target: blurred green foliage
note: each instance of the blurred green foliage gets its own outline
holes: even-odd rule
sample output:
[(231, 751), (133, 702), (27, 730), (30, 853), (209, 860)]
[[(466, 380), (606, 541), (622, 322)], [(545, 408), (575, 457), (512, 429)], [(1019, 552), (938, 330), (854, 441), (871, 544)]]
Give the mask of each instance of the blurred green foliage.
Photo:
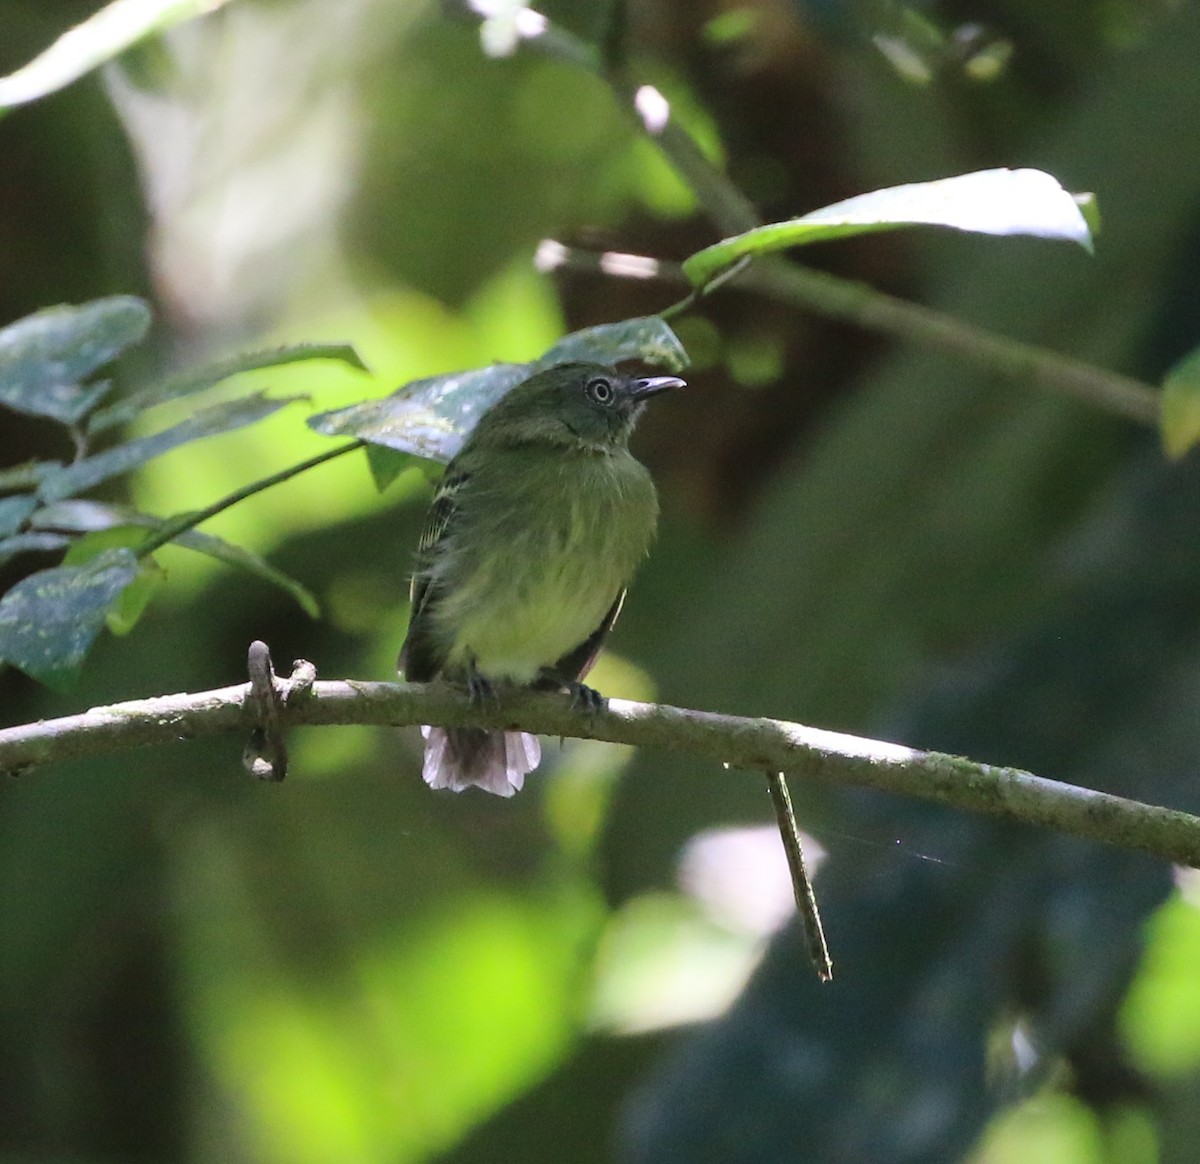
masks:
[[(709, 881), (744, 893), (718, 908), (678, 867), (697, 833), (770, 820), (760, 776), (570, 742), (529, 792), (511, 802), (429, 794), (406, 732), (298, 731), (289, 784), (252, 786), (231, 743), (200, 742), (30, 775), (0, 791), (0, 1157), (15, 1160), (694, 1161), (1191, 1161), (1197, 1138), (1196, 907), (1153, 862), (891, 801), (793, 786), (803, 821), (829, 852), (817, 881), (839, 978), (819, 988), (791, 927), (774, 937), (746, 902), (779, 890), (775, 875), (747, 855), (716, 861)], [(664, 494), (662, 532), (596, 678), (603, 691), (880, 733), (1193, 808), (1197, 733), (1196, 472), (1187, 459), (1170, 471), (1118, 421), (730, 291), (688, 321), (709, 369), (637, 434)], [(296, 342), (352, 342), (377, 380), (314, 363), (254, 372), (254, 388), (310, 397), (317, 413), (451, 370), (535, 359), (568, 330), (656, 312), (683, 288), (568, 267), (538, 276), (530, 262), (543, 236), (587, 249), (680, 259), (717, 240), (683, 185), (592, 77), (528, 51), (485, 59), (475, 21), (420, 3), (239, 0), (0, 122), (0, 319), (117, 293), (149, 294), (165, 326), (117, 388), (238, 351)], [(784, 219), (869, 189), (983, 168), (1036, 165), (1101, 198), (1106, 224), (1095, 260), (1041, 243), (946, 237), (850, 240), (813, 259), (1007, 333), (1153, 379), (1194, 347), (1199, 16), (1189, 5), (995, 0), (968, 30), (949, 5), (655, 3), (611, 6), (560, 0), (548, 13), (592, 43), (618, 44), (635, 77), (657, 84), (769, 218)], [(273, 589), (180, 549), (160, 552), (168, 580), (129, 639), (101, 638), (70, 700), (43, 695), (12, 669), (0, 675), (6, 719), (15, 723), (120, 698), (235, 682), (252, 637), (335, 675), (391, 676), (404, 627), (406, 575), (429, 487), (410, 472), (379, 496), (360, 457), (338, 460), (229, 510), (204, 529), (252, 550), (313, 590), (327, 616), (316, 624)], [(184, 513), (329, 447), (287, 410), (262, 423), (175, 450), (104, 486), (103, 503), (158, 514)], [(16, 70), (92, 7), (0, 1), (0, 75)], [(74, 455), (59, 425), (4, 415), (4, 467)], [(164, 405), (155, 432), (194, 415), (187, 401)], [(647, 1030), (683, 1018), (708, 1021), (682, 1036)], [(1000, 65), (982, 83), (968, 65), (986, 49)], [(6, 590), (29, 566), (3, 566)]]

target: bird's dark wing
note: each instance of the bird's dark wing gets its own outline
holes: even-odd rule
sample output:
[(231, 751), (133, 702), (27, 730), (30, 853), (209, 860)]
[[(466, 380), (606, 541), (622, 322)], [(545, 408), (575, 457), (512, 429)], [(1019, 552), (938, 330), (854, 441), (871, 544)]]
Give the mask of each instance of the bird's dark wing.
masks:
[(418, 545), (416, 563), (410, 585), (410, 622), (407, 636), (399, 656), (398, 667), (408, 681), (427, 682), (434, 678), (441, 666), (441, 659), (429, 631), (429, 615), (437, 600), (438, 588), (432, 582), (432, 568), (442, 543), (452, 527), (458, 508), (458, 493), (469, 478), (469, 474), (454, 471), (452, 467), (443, 478), (431, 504)]
[(585, 641), (562, 657), (551, 667), (545, 669), (544, 674), (568, 687), (581, 682), (592, 668), (607, 636), (618, 618), (626, 596), (626, 590), (622, 588), (597, 628)]

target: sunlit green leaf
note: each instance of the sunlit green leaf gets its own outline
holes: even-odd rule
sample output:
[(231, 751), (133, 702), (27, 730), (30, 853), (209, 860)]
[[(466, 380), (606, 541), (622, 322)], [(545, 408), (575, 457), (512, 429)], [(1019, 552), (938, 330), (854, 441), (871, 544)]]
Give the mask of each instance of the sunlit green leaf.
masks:
[(693, 285), (703, 286), (743, 256), (759, 256), (795, 246), (874, 231), (890, 230), (913, 225), (931, 225), (996, 235), (1028, 235), (1076, 242), (1091, 251), (1092, 241), (1087, 219), (1075, 200), (1050, 174), (1032, 169), (994, 169), (928, 182), (897, 186), (854, 197), (791, 220), (766, 225), (722, 241), (689, 257), (682, 266)]
[(423, 464), (420, 458), (375, 444), (366, 444), (365, 449), (368, 466), (377, 489), (381, 492), (409, 468)]
[(78, 494), (102, 482), (125, 473), (174, 448), (194, 440), (235, 430), (262, 419), (300, 397), (267, 398), (262, 392), (210, 406), (177, 425), (154, 435), (133, 440), (65, 467), (47, 477), (39, 491), (46, 501), (58, 500)]
[(84, 565), (57, 567), (32, 574), (15, 585), (0, 600), (0, 658), (49, 686), (62, 688), (70, 684), (76, 676), (113, 603), (138, 574), (139, 567), (135, 555), (127, 548), (107, 551)]
[(197, 369), (193, 369), (145, 387), (105, 408), (99, 410), (89, 419), (88, 432), (95, 434), (128, 422), (155, 405), (202, 393), (234, 375), (311, 360), (334, 360), (365, 372), (370, 371), (353, 346), (346, 344), (328, 344), (304, 343), (237, 355)]
[(180, 22), (220, 8), (227, 0), (114, 0), (85, 21), (67, 31), (47, 49), (23, 67), (0, 80), (0, 111), (40, 98), (69, 84), (93, 69), (115, 57), (139, 41)]
[(1179, 459), (1200, 441), (1200, 349), (1196, 349), (1174, 365), (1164, 378), (1160, 418), (1160, 428), (1163, 447), (1169, 457)]
[[(158, 518), (121, 506), (87, 500), (76, 499), (56, 502), (41, 508), (34, 516), (32, 524), (38, 528), (89, 534), (73, 547), (66, 560), (68, 564), (75, 564), (101, 549), (123, 544), (134, 549), (165, 524)], [(320, 615), (319, 603), (309, 589), (253, 552), (214, 535), (195, 530), (187, 530), (175, 536), (171, 543), (244, 570), (289, 594), (304, 611), (315, 619)], [(103, 540), (106, 535), (115, 540)], [(5, 544), (0, 541), (0, 553)]]
[(1082, 192), (1073, 195), (1074, 200), (1079, 208), (1087, 224), (1093, 238), (1100, 234), (1102, 226), (1102, 219), (1098, 200), (1095, 194), (1091, 192)]
[(7, 536), (17, 532), (23, 523), (33, 512), (37, 505), (37, 501), (35, 497), (28, 495), (19, 495), (10, 497), (0, 498), (0, 536)]
[(535, 370), (569, 361), (588, 361), (611, 364), (632, 360), (663, 366), (676, 373), (688, 367), (688, 357), (677, 336), (664, 320), (654, 315), (596, 326), (571, 333), (553, 346), (533, 364)]
[(140, 544), (146, 540), (148, 534), (146, 529), (130, 524), (113, 524), (89, 533), (73, 542), (63, 561), (63, 566), (80, 566), (116, 549), (126, 548), (135, 551)]
[(125, 348), (143, 339), (152, 319), (145, 303), (131, 296), (116, 296), (76, 306), (59, 306), (42, 310), (0, 330), (0, 404), (24, 413), (49, 417), (67, 423), (76, 423), (88, 413), (108, 389), (109, 384), (83, 384), (84, 379), (108, 363)]
[(107, 611), (105, 622), (110, 632), (119, 636), (127, 635), (133, 630), (155, 594), (166, 580), (166, 573), (152, 557), (148, 556), (139, 560), (139, 568), (136, 577), (117, 597)]

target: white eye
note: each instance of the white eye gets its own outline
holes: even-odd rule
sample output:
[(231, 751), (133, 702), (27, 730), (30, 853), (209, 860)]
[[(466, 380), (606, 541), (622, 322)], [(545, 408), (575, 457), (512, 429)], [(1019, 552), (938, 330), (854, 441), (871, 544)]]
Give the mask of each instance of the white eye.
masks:
[(606, 406), (612, 403), (615, 397), (615, 392), (612, 384), (607, 378), (597, 377), (592, 379), (586, 384), (585, 391), (588, 397), (598, 404)]

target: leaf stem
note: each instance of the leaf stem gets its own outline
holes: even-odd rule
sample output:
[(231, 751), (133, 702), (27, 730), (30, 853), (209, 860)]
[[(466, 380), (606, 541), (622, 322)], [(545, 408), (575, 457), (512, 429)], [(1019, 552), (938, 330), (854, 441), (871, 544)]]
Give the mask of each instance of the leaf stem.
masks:
[[(739, 284), (784, 303), (964, 359), (995, 374), (1064, 393), (1140, 424), (1157, 428), (1160, 418), (1160, 392), (1153, 386), (1032, 344), (1006, 338), (923, 306), (890, 296), (868, 285), (804, 267), (785, 259), (771, 258), (758, 263)], [(705, 156), (694, 139), (669, 111), (664, 122), (653, 124), (638, 112), (640, 90), (621, 68), (606, 65), (585, 43), (557, 26), (549, 26), (546, 34), (525, 42), (540, 52), (593, 72), (609, 85), (619, 106), (654, 141), (691, 191), (710, 220), (725, 237), (763, 225), (754, 206), (731, 180)], [(664, 320), (682, 314), (715, 287), (716, 280), (663, 311)], [(732, 276), (722, 272), (721, 282)]]
[(136, 548), (136, 556), (141, 560), (185, 532), (192, 529), (239, 502), (328, 461), (364, 446), (365, 442), (359, 439), (350, 443), (310, 458), (232, 492), (204, 509), (189, 512), (167, 520), (160, 524), (155, 532)]

